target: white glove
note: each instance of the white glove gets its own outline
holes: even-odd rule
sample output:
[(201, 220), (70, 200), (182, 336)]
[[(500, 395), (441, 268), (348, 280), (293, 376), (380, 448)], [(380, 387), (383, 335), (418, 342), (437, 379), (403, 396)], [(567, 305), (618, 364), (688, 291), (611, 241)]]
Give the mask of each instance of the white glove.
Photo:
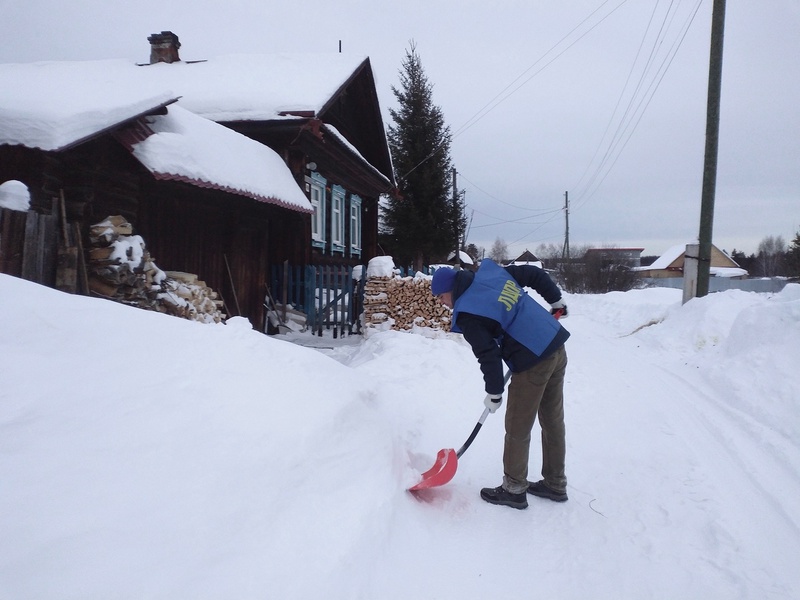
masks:
[(566, 318), (568, 315), (567, 307), (562, 298), (551, 305), (551, 314), (554, 315), (558, 314), (558, 318)]
[(487, 395), (484, 401), (485, 406), (489, 411), (490, 413), (494, 413), (497, 409), (501, 407), (503, 400), (502, 394), (498, 395)]

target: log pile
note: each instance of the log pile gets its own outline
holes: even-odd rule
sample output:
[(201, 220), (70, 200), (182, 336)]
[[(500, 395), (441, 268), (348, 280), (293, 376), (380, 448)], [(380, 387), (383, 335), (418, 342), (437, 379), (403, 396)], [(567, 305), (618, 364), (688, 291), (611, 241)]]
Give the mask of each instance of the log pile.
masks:
[(218, 297), (218, 293), (209, 287), (194, 274), (172, 271), (166, 271), (166, 277), (161, 285), (161, 291), (157, 295), (159, 306), (164, 308), (163, 312), (191, 320), (207, 323), (220, 323), (226, 318), (223, 312), (224, 304)]
[(157, 272), (157, 268), (146, 250), (143, 239), (139, 236), (134, 236), (132, 226), (122, 216), (111, 216), (101, 222), (91, 226), (89, 232), (88, 263), (87, 267), (90, 290), (93, 294), (118, 301), (155, 310), (155, 295), (148, 294), (149, 286)]
[(134, 306), (208, 323), (218, 323), (224, 321), (223, 304), (217, 294), (195, 275), (181, 272), (165, 272), (160, 269), (150, 255), (142, 238), (133, 234), (133, 227), (122, 216), (109, 216), (105, 220), (90, 227), (89, 234), (90, 246), (87, 251), (88, 257), (89, 288), (92, 294)]
[(364, 288), (363, 312), (364, 316), (364, 324), (368, 327), (377, 327), (387, 324), (391, 325), (389, 312), (388, 295), (387, 291), (393, 278), (386, 276), (369, 277), (365, 283)]
[(426, 277), (370, 276), (365, 283), (364, 306), (364, 322), (366, 327), (407, 331), (411, 330), (415, 327), (422, 327), (445, 331), (449, 331), (451, 311), (432, 295), (430, 289), (430, 279)]

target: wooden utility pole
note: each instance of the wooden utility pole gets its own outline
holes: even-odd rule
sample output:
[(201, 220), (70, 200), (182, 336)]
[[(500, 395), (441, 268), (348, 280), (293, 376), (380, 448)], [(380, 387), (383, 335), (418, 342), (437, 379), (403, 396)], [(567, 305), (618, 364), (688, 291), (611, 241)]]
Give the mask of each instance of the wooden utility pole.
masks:
[(568, 191), (565, 191), (565, 218), (566, 222), (565, 233), (565, 238), (564, 249), (562, 253), (562, 258), (566, 258), (568, 264), (570, 259), (569, 234), (569, 206)]
[(713, 225), (718, 152), (722, 69), (724, 28), (726, 0), (714, 0), (713, 5), (707, 107), (705, 156), (704, 163), (700, 221), (696, 297), (708, 295)]
[(454, 267), (457, 269), (461, 268), (459, 234), (459, 208), (457, 182), (457, 172), (454, 166), (452, 169), (452, 187), (453, 199), (454, 221), (455, 244)]

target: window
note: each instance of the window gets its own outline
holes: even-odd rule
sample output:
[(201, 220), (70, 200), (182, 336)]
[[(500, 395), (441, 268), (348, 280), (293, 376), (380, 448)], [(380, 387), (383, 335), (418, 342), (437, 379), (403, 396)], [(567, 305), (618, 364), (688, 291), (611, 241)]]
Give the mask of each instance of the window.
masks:
[(325, 191), (326, 179), (321, 176), (317, 173), (313, 172), (310, 177), (306, 177), (306, 184), (311, 204), (314, 210), (312, 217), (312, 245), (316, 247), (324, 248), (326, 240), (325, 233)]
[(351, 195), (350, 202), (350, 247), (352, 255), (361, 255), (361, 235), (362, 231), (361, 224), (361, 211), (362, 201), (360, 197), (356, 195)]
[(331, 213), (331, 249), (335, 252), (344, 252), (344, 227), (345, 217), (344, 213), (345, 203), (345, 189), (335, 184), (332, 188)]

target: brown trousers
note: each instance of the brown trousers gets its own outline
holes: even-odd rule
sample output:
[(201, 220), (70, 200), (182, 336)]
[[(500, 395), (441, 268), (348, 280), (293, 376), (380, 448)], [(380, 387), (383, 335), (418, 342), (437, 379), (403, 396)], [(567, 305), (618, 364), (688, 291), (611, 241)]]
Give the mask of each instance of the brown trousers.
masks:
[(546, 485), (557, 492), (566, 492), (565, 460), (566, 452), (563, 389), (567, 359), (566, 351), (563, 346), (553, 354), (526, 371), (513, 374), (508, 390), (508, 399), (505, 419), (504, 472), (503, 488), (512, 493), (526, 492), (531, 435), (532, 429), (538, 413), (541, 430), (542, 450), (542, 476)]

